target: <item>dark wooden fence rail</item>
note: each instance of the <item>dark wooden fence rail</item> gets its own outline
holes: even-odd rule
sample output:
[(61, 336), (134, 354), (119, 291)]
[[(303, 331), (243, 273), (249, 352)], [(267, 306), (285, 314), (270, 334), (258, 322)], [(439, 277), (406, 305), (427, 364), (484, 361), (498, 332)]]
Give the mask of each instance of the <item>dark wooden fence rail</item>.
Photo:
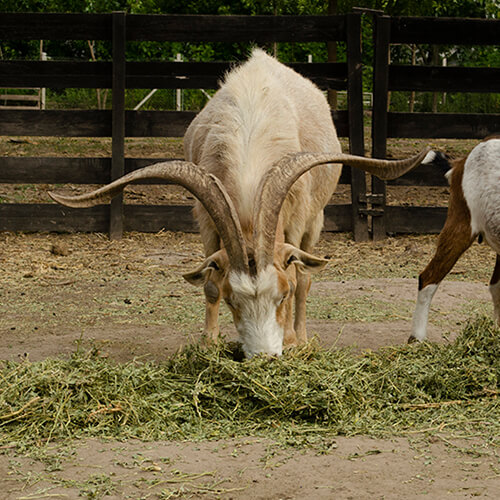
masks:
[[(113, 88), (112, 110), (30, 111), (0, 110), (0, 135), (88, 137), (112, 137), (112, 158), (26, 158), (0, 157), (0, 183), (106, 183), (128, 172), (159, 160), (128, 158), (124, 156), (124, 137), (181, 137), (196, 113), (190, 112), (125, 110), (124, 95), (126, 88), (217, 88), (217, 83), (231, 63), (126, 62), (126, 42), (133, 41), (252, 42), (257, 44), (272, 42), (346, 41), (348, 54), (347, 63), (308, 63), (291, 65), (324, 89), (348, 90), (348, 112), (333, 112), (339, 136), (350, 137), (350, 151), (354, 154), (364, 154), (361, 66), (360, 15), (330, 16), (195, 16), (129, 15), (120, 12), (111, 14), (1, 14), (0, 19), (0, 39), (112, 40), (113, 46), (113, 62), (41, 61), (0, 61), (0, 86), (65, 88), (70, 87), (93, 88)], [(149, 206), (125, 205), (119, 196), (110, 205), (78, 210), (65, 208), (52, 204), (0, 204), (0, 230), (19, 231), (109, 231), (112, 238), (120, 237), (123, 230), (157, 231), (163, 228), (186, 231), (196, 230), (188, 206)], [(365, 189), (365, 176), (360, 172), (346, 169), (340, 182), (352, 184), (352, 205), (327, 206), (325, 229), (331, 231), (354, 231), (357, 240), (368, 239), (367, 217), (363, 212)]]
[[(400, 43), (417, 44), (477, 45), (498, 45), (500, 38), (500, 20), (490, 20), (447, 18), (391, 18), (387, 16), (380, 16), (375, 19), (374, 39), (376, 50), (374, 58), (374, 97), (372, 129), (372, 154), (376, 157), (385, 157), (387, 138), (472, 138), (481, 139), (490, 134), (500, 132), (500, 114), (428, 113), (404, 113), (388, 112), (388, 91), (500, 92), (500, 68), (436, 67), (423, 67), (388, 64), (390, 44)], [(372, 190), (378, 197), (383, 209), (378, 216), (373, 218), (373, 235), (375, 239), (385, 237), (387, 233), (399, 233), (440, 232), (446, 216), (446, 209), (441, 207), (415, 207), (385, 206), (386, 186), (384, 182), (374, 178)], [(398, 185), (446, 185), (443, 173), (421, 166), (409, 174), (391, 183)]]

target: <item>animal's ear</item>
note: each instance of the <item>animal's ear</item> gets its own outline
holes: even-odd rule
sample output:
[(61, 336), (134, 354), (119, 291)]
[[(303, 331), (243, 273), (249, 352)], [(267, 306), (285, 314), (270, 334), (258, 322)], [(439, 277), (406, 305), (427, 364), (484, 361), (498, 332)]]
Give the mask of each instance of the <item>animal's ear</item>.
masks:
[(452, 169), (449, 170), (444, 174), (446, 179), (447, 179), (449, 185), (451, 185), (451, 179), (452, 173)]
[(289, 244), (285, 244), (283, 250), (283, 267), (287, 268), (290, 264), (294, 264), (298, 268), (303, 271), (314, 273), (318, 272), (323, 269), (328, 262), (328, 260), (317, 257)]
[(190, 272), (183, 274), (183, 277), (190, 283), (196, 286), (201, 286), (206, 283), (213, 272), (219, 273), (219, 272), (223, 273), (227, 267), (228, 261), (226, 252), (223, 250), (219, 250), (210, 256), (196, 269)]

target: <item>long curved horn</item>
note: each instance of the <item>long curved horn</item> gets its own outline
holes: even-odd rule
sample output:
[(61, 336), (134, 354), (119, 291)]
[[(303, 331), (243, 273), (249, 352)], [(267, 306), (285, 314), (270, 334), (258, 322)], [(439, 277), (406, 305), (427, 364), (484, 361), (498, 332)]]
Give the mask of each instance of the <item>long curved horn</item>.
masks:
[(402, 160), (383, 160), (338, 153), (298, 153), (286, 155), (273, 165), (262, 179), (258, 189), (254, 215), (254, 237), (255, 257), (257, 269), (261, 270), (273, 262), (273, 254), (278, 220), (281, 208), (288, 192), (298, 178), (313, 167), (330, 163), (341, 163), (364, 170), (384, 180), (397, 178), (419, 165), (429, 150), (428, 148), (410, 158)]
[(239, 219), (233, 204), (221, 182), (214, 176), (208, 173), (202, 168), (190, 162), (174, 160), (155, 164), (136, 170), (118, 179), (113, 182), (90, 193), (71, 197), (49, 192), (50, 197), (58, 203), (75, 208), (89, 207), (99, 204), (107, 203), (130, 183), (138, 180), (153, 179), (162, 179), (182, 186), (192, 193), (202, 204), (211, 217), (228, 254), (232, 268), (238, 271), (248, 272), (248, 257)]

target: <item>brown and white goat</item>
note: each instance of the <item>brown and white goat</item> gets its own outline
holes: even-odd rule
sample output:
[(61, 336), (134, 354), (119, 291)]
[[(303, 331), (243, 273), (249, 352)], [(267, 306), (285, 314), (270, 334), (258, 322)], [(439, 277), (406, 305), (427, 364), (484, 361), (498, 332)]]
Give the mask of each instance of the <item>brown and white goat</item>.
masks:
[[(92, 193), (70, 198), (52, 194), (56, 202), (75, 207), (90, 206), (108, 200), (133, 180), (160, 178), (182, 185), (197, 197), (195, 210), (206, 255), (205, 262), (184, 277), (191, 283), (203, 286), (206, 300), (205, 335), (215, 341), (219, 336), (218, 315), (220, 303), (223, 299), (230, 308), (246, 357), (260, 353), (280, 355), (285, 344), (306, 342), (305, 304), (310, 285), (310, 273), (321, 269), (327, 261), (309, 254), (317, 241), (323, 224), (323, 209), (337, 186), (342, 162), (385, 178), (394, 178), (418, 165), (425, 153), (410, 159), (392, 162), (342, 154), (328, 104), (321, 91), (311, 82), (257, 48), (246, 63), (228, 73), (222, 86), (190, 125), (184, 137), (185, 162), (175, 161), (157, 164), (135, 171)], [(293, 317), (293, 299), (295, 299), (295, 321)]]
[(489, 287), (494, 307), (494, 314), (496, 321), (500, 326), (500, 137), (491, 137), (473, 148), (467, 157), (450, 163), (442, 153), (429, 152), (423, 163), (433, 163), (451, 167), (446, 175), (450, 184), (450, 194), (447, 217), (443, 228), (439, 236), (435, 255), (419, 277), (419, 290), (412, 325), (412, 332), (408, 342), (425, 340), (426, 336), (429, 309), (433, 297), (440, 283), (449, 272), (462, 254), (470, 247), (476, 237), (484, 238), (496, 253), (496, 262)]

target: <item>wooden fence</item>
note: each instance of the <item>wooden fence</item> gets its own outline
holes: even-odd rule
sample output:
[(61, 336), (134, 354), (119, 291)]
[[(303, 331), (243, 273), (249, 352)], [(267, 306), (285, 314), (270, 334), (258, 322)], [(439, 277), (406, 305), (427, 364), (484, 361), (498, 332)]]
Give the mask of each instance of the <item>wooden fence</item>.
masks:
[[(416, 113), (388, 112), (388, 92), (393, 91), (495, 92), (500, 92), (500, 68), (486, 68), (389, 65), (390, 44), (497, 45), (500, 41), (500, 20), (490, 20), (449, 18), (416, 18), (379, 16), (374, 19), (374, 99), (372, 123), (372, 156), (382, 158), (386, 156), (387, 138), (470, 138), (481, 139), (490, 134), (500, 132), (500, 114)], [(416, 207), (386, 206), (386, 184), (376, 178), (372, 178), (372, 203), (377, 204), (378, 213), (373, 216), (372, 229), (374, 239), (384, 238), (387, 233), (438, 233), (443, 226), (446, 215), (446, 207)], [(447, 185), (442, 173), (421, 165), (410, 173), (391, 183), (397, 185)]]
[[(0, 19), (0, 39), (110, 40), (113, 44), (113, 60), (109, 62), (39, 61), (0, 61), (0, 87), (113, 88), (112, 111), (42, 111), (0, 110), (0, 135), (88, 137), (112, 137), (112, 158), (35, 158), (0, 157), (0, 183), (101, 184), (160, 159), (124, 158), (124, 137), (181, 137), (195, 114), (191, 112), (125, 110), (125, 88), (214, 88), (231, 63), (126, 62), (126, 41), (242, 42), (265, 43), (274, 42), (345, 41), (347, 45), (347, 63), (307, 63), (291, 65), (324, 89), (347, 90), (349, 111), (332, 112), (339, 134), (350, 139), (350, 152), (364, 154), (360, 29), (360, 13), (341, 16), (192, 16), (112, 14), (1, 14)], [(497, 44), (500, 39), (500, 20), (426, 18), (394, 18), (379, 16), (374, 18), (374, 39), (375, 43), (372, 136), (372, 155), (385, 158), (387, 138), (479, 138), (500, 131), (500, 114), (414, 113), (388, 112), (388, 92), (396, 91), (500, 92), (500, 68), (423, 67), (388, 64), (390, 45), (396, 43), (419, 44)], [(189, 207), (181, 205), (157, 206), (124, 205), (120, 196), (111, 205), (79, 210), (64, 208), (54, 204), (0, 204), (0, 231), (109, 231), (113, 238), (120, 237), (123, 230), (157, 231), (162, 228), (185, 231), (196, 231)], [(353, 231), (356, 240), (366, 240), (371, 229), (374, 239), (384, 238), (387, 233), (439, 232), (446, 215), (446, 208), (386, 206), (386, 183), (372, 178), (371, 193), (367, 193), (364, 173), (345, 169), (340, 182), (351, 183), (351, 205), (327, 205), (325, 212), (325, 230), (330, 231)], [(392, 183), (398, 185), (446, 185), (442, 173), (422, 166)]]
[[(314, 42), (345, 41), (347, 48), (347, 63), (315, 63), (293, 64), (293, 68), (312, 80), (323, 89), (348, 90), (348, 110), (333, 113), (339, 135), (350, 138), (350, 152), (364, 155), (360, 15), (326, 16), (197, 16), (129, 15), (120, 12), (111, 14), (1, 14), (0, 19), (0, 39), (89, 40), (111, 40), (113, 48), (113, 62), (39, 61), (0, 61), (0, 87), (95, 88), (112, 88), (112, 110), (61, 111), (57, 110), (38, 111), (0, 110), (0, 135), (88, 137), (112, 137), (112, 158), (88, 158), (0, 157), (0, 183), (97, 184), (106, 183), (128, 172), (159, 160), (151, 159), (124, 158), (124, 137), (181, 137), (196, 113), (169, 111), (131, 111), (125, 109), (125, 88), (217, 88), (217, 83), (231, 63), (131, 62), (126, 58), (126, 43), (131, 41), (234, 42), (252, 42), (257, 44), (273, 42)], [(184, 231), (196, 230), (189, 206), (150, 206), (124, 205), (122, 196), (114, 199), (110, 206), (101, 206), (85, 209), (70, 209), (54, 204), (0, 204), (0, 231), (109, 231), (112, 238), (119, 238), (124, 230), (157, 231), (163, 228)], [(368, 239), (365, 181), (364, 173), (346, 168), (341, 183), (351, 183), (352, 205), (329, 205), (325, 211), (325, 229), (331, 231), (353, 231), (357, 240)]]

